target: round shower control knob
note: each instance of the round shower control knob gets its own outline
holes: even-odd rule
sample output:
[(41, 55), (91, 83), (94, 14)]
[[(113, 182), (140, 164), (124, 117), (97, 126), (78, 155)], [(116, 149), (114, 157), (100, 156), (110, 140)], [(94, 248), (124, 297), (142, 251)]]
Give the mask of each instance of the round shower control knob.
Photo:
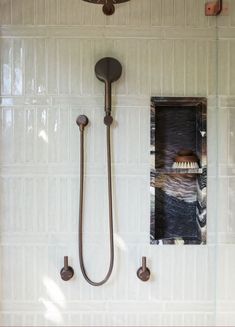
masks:
[(62, 280), (66, 281), (70, 280), (73, 276), (74, 275), (74, 271), (72, 267), (68, 266), (68, 256), (65, 256), (64, 259), (64, 266), (61, 270), (60, 273)]

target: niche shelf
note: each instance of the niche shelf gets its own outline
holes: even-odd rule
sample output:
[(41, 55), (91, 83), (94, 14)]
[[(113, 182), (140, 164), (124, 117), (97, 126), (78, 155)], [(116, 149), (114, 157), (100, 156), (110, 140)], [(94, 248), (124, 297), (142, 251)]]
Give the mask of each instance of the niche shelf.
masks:
[[(151, 147), (150, 152), (151, 162), (150, 183), (151, 205), (150, 238), (151, 244), (206, 244), (206, 200), (207, 178), (207, 138), (206, 131), (207, 109), (207, 102), (206, 98), (193, 97), (188, 98), (184, 97), (151, 97)], [(180, 162), (180, 167), (175, 169), (175, 163), (182, 159), (188, 161), (188, 158), (195, 160), (188, 164)]]

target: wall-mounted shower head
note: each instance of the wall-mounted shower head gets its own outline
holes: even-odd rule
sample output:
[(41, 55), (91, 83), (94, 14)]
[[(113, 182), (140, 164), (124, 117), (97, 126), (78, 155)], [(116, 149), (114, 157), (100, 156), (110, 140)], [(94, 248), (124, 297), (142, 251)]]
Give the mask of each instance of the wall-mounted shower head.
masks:
[(111, 84), (119, 79), (122, 73), (122, 67), (119, 61), (113, 58), (107, 57), (105, 57), (98, 61), (95, 66), (95, 73), (97, 78), (101, 81), (105, 83), (105, 111), (107, 115), (110, 115), (111, 111)]
[(113, 14), (115, 11), (115, 4), (118, 4), (130, 1), (131, 0), (82, 0), (84, 1), (96, 4), (102, 4), (103, 6), (103, 13), (108, 16)]

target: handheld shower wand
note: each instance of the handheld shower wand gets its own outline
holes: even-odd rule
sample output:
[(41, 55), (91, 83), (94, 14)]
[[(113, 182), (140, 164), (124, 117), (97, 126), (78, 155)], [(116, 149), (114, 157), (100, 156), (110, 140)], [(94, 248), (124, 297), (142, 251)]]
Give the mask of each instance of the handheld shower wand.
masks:
[(122, 73), (122, 67), (118, 60), (111, 58), (107, 57), (102, 59), (98, 61), (95, 67), (95, 73), (97, 78), (105, 84), (105, 110), (106, 116), (111, 114), (111, 109), (112, 83), (118, 80), (120, 77)]
[(79, 258), (81, 270), (84, 277), (87, 282), (93, 286), (100, 286), (107, 282), (112, 273), (114, 261), (114, 249), (113, 226), (112, 192), (112, 183), (111, 160), (110, 128), (112, 123), (113, 119), (111, 115), (111, 89), (112, 83), (120, 78), (122, 71), (122, 67), (120, 63), (115, 58), (106, 57), (97, 62), (95, 69), (95, 73), (97, 78), (101, 81), (105, 83), (105, 111), (104, 124), (106, 125), (107, 153), (107, 161), (108, 183), (108, 191), (109, 213), (109, 219), (110, 259), (109, 268), (107, 273), (103, 280), (99, 282), (95, 282), (90, 279), (87, 274), (86, 271), (83, 258), (83, 208), (84, 186), (84, 130), (88, 123), (88, 118), (83, 115), (79, 116), (76, 121), (79, 127), (80, 133), (80, 187), (79, 210)]

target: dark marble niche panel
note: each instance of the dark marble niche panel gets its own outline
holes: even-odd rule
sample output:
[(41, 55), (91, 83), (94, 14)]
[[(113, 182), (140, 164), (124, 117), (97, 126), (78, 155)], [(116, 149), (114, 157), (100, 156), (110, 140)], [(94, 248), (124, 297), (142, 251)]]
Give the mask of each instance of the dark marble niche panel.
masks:
[[(150, 226), (151, 244), (206, 244), (206, 197), (207, 175), (207, 147), (206, 122), (207, 102), (205, 98), (197, 98), (153, 97), (151, 100), (151, 176), (150, 190), (151, 194), (151, 222)], [(198, 168), (174, 168), (172, 167), (176, 157), (179, 152), (186, 149), (192, 151), (198, 159)]]

